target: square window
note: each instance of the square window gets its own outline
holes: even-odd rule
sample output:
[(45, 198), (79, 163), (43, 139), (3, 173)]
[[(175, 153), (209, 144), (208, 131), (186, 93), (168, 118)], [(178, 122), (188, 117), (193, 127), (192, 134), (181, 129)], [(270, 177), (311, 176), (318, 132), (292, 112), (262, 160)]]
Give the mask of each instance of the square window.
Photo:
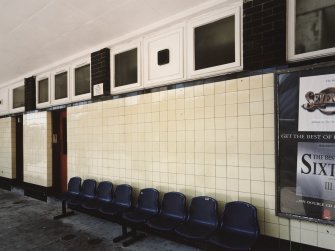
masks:
[[(24, 112), (25, 110), (25, 88), (24, 81), (20, 81), (22, 82), (19, 82), (10, 86), (9, 88), (8, 95), (9, 93), (8, 99), (9, 97), (8, 108), (9, 112), (14, 113), (20, 112)], [(3, 97), (3, 92), (0, 96), (1, 97)], [(4, 102), (6, 101), (4, 98)]]
[(190, 60), (188, 60), (188, 70), (190, 78), (195, 77), (212, 76), (233, 71), (242, 70), (241, 59), (241, 17), (240, 4), (234, 8), (229, 10), (225, 9), (220, 9), (193, 19), (188, 24), (188, 37), (187, 41), (188, 45), (188, 52), (190, 56)]
[(111, 92), (112, 94), (138, 90), (141, 86), (141, 42), (137, 40), (111, 49)]
[(195, 70), (198, 70), (235, 62), (235, 33), (234, 28), (235, 18), (234, 16), (230, 16), (208, 24), (194, 28), (194, 46), (195, 66)]
[(169, 63), (170, 62), (170, 58), (169, 49), (163, 49), (165, 50), (161, 50), (157, 52), (157, 59), (158, 57), (157, 61), (158, 65), (164, 65)]
[(61, 72), (63, 73), (56, 74), (55, 77), (55, 98), (56, 100), (63, 99), (68, 97), (68, 72)]
[(38, 102), (39, 104), (47, 102), (49, 102), (49, 80), (50, 79), (46, 78), (38, 81)]
[(137, 48), (134, 48), (134, 49), (120, 53), (115, 55), (115, 87), (119, 87), (131, 84), (136, 83), (138, 82), (137, 75), (138, 70), (137, 63)]
[(12, 90), (12, 96), (13, 94), (12, 101), (12, 108), (14, 109), (24, 107), (25, 103), (25, 91), (24, 84), (23, 86), (17, 87)]
[(335, 54), (335, 26), (333, 25), (335, 22), (335, 1), (316, 1), (294, 0), (288, 2), (288, 59), (291, 61), (331, 55)]
[(90, 64), (86, 64), (88, 65), (80, 66), (82, 67), (75, 68), (75, 96), (81, 95), (85, 94), (90, 93)]
[(51, 87), (51, 82), (50, 73), (45, 73), (38, 75), (36, 78), (36, 108), (44, 108), (50, 106), (51, 102), (50, 103), (51, 95), (50, 97)]

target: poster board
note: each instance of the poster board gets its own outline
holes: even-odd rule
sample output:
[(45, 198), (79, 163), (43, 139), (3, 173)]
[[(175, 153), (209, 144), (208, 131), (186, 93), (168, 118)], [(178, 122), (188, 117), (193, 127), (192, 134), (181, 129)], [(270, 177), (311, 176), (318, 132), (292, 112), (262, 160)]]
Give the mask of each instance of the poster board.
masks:
[(321, 68), (280, 71), (277, 76), (276, 96), (277, 100), (277, 165), (276, 190), (277, 202), (276, 207), (277, 215), (292, 218), (304, 219), (329, 224), (335, 224), (335, 66)]

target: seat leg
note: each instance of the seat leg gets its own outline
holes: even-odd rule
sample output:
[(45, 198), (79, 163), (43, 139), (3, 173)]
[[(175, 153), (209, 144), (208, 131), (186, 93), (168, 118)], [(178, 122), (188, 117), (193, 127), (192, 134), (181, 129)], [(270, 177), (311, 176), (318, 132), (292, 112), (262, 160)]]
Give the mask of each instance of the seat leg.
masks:
[(66, 207), (66, 200), (62, 200), (62, 214), (55, 216), (52, 218), (55, 220), (69, 216), (74, 215), (74, 212), (72, 211), (67, 212)]
[(122, 247), (127, 247), (139, 241), (143, 240), (146, 236), (144, 233), (137, 233), (135, 229), (134, 232), (134, 233), (130, 239), (125, 241), (125, 243), (124, 241), (122, 245), (124, 246)]
[(133, 229), (129, 232), (127, 232), (127, 226), (124, 224), (122, 224), (122, 235), (119, 236), (113, 239), (113, 242), (116, 243), (122, 241), (126, 239), (134, 234), (134, 230)]

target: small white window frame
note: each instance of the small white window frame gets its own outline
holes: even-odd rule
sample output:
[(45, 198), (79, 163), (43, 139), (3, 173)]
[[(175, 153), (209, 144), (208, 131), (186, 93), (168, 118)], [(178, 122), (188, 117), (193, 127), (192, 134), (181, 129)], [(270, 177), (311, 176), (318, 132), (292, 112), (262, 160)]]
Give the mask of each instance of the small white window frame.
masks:
[[(242, 32), (241, 21), (242, 16), (241, 13), (241, 7), (240, 5), (230, 9), (226, 8), (219, 9), (194, 18), (187, 23), (187, 41), (188, 55), (187, 59), (188, 71), (188, 77), (189, 79), (202, 77), (213, 76), (229, 72), (239, 71), (243, 69), (241, 56), (242, 54), (242, 41), (241, 37)], [(195, 28), (211, 23), (231, 16), (235, 16), (235, 61), (231, 63), (216, 66), (198, 70), (195, 70), (194, 39), (194, 32)]]
[[(74, 101), (79, 101), (91, 99), (91, 91), (92, 86), (91, 79), (91, 59), (90, 57), (86, 57), (86, 58), (81, 59), (72, 64), (71, 69), (71, 79), (72, 77), (71, 86), (71, 91), (72, 95), (71, 99), (74, 103)], [(90, 64), (90, 92), (88, 93), (83, 94), (79, 95), (75, 95), (75, 71), (76, 69), (86, 65)]]
[(25, 86), (24, 81), (24, 80), (21, 81), (14, 84), (9, 87), (9, 109), (10, 113), (15, 113), (24, 112), (25, 110), (25, 104), (23, 107), (13, 108), (13, 90), (19, 87), (24, 86)]
[[(71, 102), (71, 90), (70, 85), (71, 87), (71, 81), (70, 83), (71, 77), (70, 78), (71, 73), (70, 68), (69, 66), (63, 66), (53, 71), (51, 75), (51, 87), (52, 85), (51, 92), (51, 101), (52, 105), (56, 105), (65, 104)], [(65, 72), (67, 72), (67, 92), (68, 94), (66, 98), (59, 99), (55, 99), (55, 76)]]
[(5, 87), (0, 89), (0, 98), (1, 102), (0, 109), (0, 115), (5, 115), (9, 113), (9, 106), (8, 91), (8, 87)]
[(309, 52), (299, 54), (295, 54), (295, 37), (296, 15), (296, 0), (287, 0), (287, 35), (288, 33), (287, 40), (287, 60), (291, 62), (299, 61), (304, 60), (323, 57), (326, 56), (330, 56), (335, 54), (335, 47), (331, 48), (325, 49)]
[[(143, 67), (144, 69), (143, 77), (144, 87), (149, 88), (161, 86), (173, 82), (182, 81), (186, 79), (185, 69), (185, 59), (184, 55), (185, 41), (184, 37), (185, 23), (183, 23), (171, 28), (166, 29), (158, 32), (159, 33), (152, 34), (144, 38), (143, 45), (143, 57), (144, 63)], [(179, 35), (179, 54), (178, 52), (180, 58), (179, 63), (179, 72), (175, 74), (168, 76), (160, 78), (152, 79), (150, 77), (150, 54), (149, 56), (150, 50), (150, 43), (160, 40), (175, 34)], [(161, 67), (164, 68), (164, 66)]]
[[(36, 108), (42, 108), (49, 107), (51, 104), (51, 94), (50, 96), (51, 89), (51, 80), (50, 73), (43, 73), (45, 74), (41, 74), (36, 77)], [(39, 81), (44, 80), (44, 79), (48, 79), (48, 101), (46, 102), (40, 103), (38, 102), (39, 98)]]
[[(111, 94), (116, 94), (121, 93), (138, 90), (143, 88), (142, 81), (142, 57), (141, 59), (142, 51), (142, 41), (140, 40), (137, 40), (130, 42), (116, 47), (111, 49), (110, 57), (110, 61), (111, 83)], [(115, 55), (124, 52), (128, 51), (133, 49), (137, 49), (137, 83), (135, 83), (129, 84), (125, 86), (115, 87)]]

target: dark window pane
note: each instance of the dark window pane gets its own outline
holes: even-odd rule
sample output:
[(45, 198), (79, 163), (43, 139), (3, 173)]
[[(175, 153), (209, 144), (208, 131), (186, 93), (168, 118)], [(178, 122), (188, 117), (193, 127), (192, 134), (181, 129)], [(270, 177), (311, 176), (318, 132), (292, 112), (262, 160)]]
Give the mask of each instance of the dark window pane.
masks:
[(17, 108), (22, 107), (25, 105), (24, 88), (24, 86), (19, 86), (21, 87), (18, 87), (14, 89), (13, 90), (13, 108)]
[(118, 87), (130, 84), (137, 83), (137, 52), (137, 48), (124, 52), (115, 55), (115, 87)]
[(90, 64), (83, 66), (75, 69), (75, 96), (83, 94), (90, 93)]
[(298, 54), (320, 50), (335, 47), (335, 1), (316, 1), (296, 0), (296, 15), (295, 38), (295, 53)]
[(47, 102), (49, 101), (48, 92), (49, 94), (48, 78), (38, 81), (38, 103), (42, 103)]
[(220, 20), (198, 27), (194, 29), (194, 44), (195, 66), (195, 70), (199, 70), (202, 69), (230, 63), (235, 62), (235, 16), (231, 16)]
[(67, 79), (67, 72), (63, 72), (65, 73), (62, 73), (55, 75), (55, 99), (60, 99), (69, 97), (68, 96), (68, 92), (67, 94), (68, 89), (67, 84), (68, 86)]

